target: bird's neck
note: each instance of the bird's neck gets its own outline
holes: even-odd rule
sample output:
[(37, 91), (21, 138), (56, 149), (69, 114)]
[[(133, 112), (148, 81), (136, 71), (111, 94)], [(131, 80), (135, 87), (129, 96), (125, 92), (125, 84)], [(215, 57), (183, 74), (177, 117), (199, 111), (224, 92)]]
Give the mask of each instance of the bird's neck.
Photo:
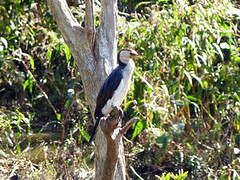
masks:
[(127, 64), (127, 67), (128, 65), (130, 69), (131, 67), (132, 71), (135, 67), (135, 65), (132, 59), (130, 59)]
[(132, 59), (130, 59), (124, 62), (128, 62), (126, 63), (121, 62), (123, 61), (118, 61), (119, 66), (125, 67), (126, 66), (133, 68), (135, 67), (135, 65)]
[(129, 62), (123, 65), (120, 65), (118, 66), (124, 68), (125, 72), (126, 72), (130, 75), (128, 76), (131, 76), (134, 70), (135, 66), (134, 62), (130, 59), (131, 60), (127, 61)]

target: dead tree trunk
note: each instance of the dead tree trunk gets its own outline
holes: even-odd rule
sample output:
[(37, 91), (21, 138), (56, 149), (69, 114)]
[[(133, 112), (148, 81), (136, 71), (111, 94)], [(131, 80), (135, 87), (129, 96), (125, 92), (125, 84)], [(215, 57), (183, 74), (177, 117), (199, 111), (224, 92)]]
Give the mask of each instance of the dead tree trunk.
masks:
[[(116, 65), (117, 41), (117, 33), (116, 29), (117, 23), (117, 0), (102, 0), (101, 3), (102, 6), (100, 27), (96, 30), (94, 23), (94, 15), (93, 0), (85, 0), (86, 7), (85, 18), (85, 27), (82, 27), (79, 22), (75, 19), (68, 6), (65, 0), (47, 0), (50, 9), (66, 43), (68, 45), (77, 64), (80, 72), (82, 81), (84, 86), (85, 96), (89, 104), (92, 114), (95, 108), (95, 102), (99, 88), (108, 75)], [(106, 141), (101, 130), (98, 130), (96, 136), (95, 142), (96, 146), (95, 155), (95, 179), (98, 180), (103, 178), (103, 173), (104, 163), (106, 159), (107, 145)], [(118, 148), (119, 150), (119, 154), (117, 158), (117, 166), (114, 179), (121, 180), (126, 180), (125, 165), (125, 161), (122, 141), (119, 141)]]
[[(117, 168), (117, 165), (119, 158), (122, 154), (120, 145), (122, 144), (122, 136), (124, 135), (134, 122), (136, 122), (137, 118), (133, 118), (127, 122), (123, 128), (121, 126), (121, 112), (116, 108), (114, 108), (108, 117), (103, 117), (101, 120), (100, 125), (105, 137), (107, 141), (107, 145), (106, 158), (104, 165), (103, 174), (102, 180), (107, 180), (118, 179), (115, 175), (114, 179), (115, 172)], [(121, 168), (125, 168), (125, 164), (119, 164), (119, 166), (124, 166)]]

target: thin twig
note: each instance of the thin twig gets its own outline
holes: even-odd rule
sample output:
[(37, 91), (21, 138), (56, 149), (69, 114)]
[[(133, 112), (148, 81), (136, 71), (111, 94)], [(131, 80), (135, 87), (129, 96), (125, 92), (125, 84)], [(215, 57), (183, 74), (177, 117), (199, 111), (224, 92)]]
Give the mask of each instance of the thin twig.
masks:
[(67, 121), (69, 118), (70, 111), (73, 105), (76, 101), (81, 93), (85, 93), (84, 92), (83, 88), (81, 91), (76, 93), (71, 103), (64, 112), (62, 118), (61, 122), (62, 126), (62, 133), (61, 138), (63, 142), (65, 140), (66, 130), (65, 126), (67, 122)]
[(131, 165), (130, 168), (135, 175), (141, 180), (144, 180), (135, 170)]
[(124, 126), (121, 130), (122, 135), (124, 135), (132, 125), (134, 123), (140, 119), (137, 118), (133, 118), (129, 120)]
[(57, 118), (58, 114), (57, 111), (49, 99), (48, 96), (38, 83), (36, 79), (32, 73), (29, 69), (29, 68), (25, 62), (23, 61), (21, 61), (26, 69), (28, 74), (32, 77), (33, 81), (37, 84), (36, 85), (43, 95), (47, 101), (47, 102), (55, 114)]

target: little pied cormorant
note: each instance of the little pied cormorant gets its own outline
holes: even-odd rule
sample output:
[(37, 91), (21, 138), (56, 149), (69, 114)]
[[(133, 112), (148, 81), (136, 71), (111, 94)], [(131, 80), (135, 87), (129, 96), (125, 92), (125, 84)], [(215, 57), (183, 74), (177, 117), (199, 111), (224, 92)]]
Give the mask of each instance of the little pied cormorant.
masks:
[(138, 56), (138, 54), (136, 51), (129, 49), (123, 49), (118, 53), (117, 57), (118, 67), (115, 68), (107, 78), (101, 88), (98, 94), (96, 102), (95, 115), (94, 113), (95, 119), (96, 121), (93, 129), (91, 135), (90, 142), (92, 142), (101, 118), (108, 115), (113, 109), (113, 107), (115, 107), (119, 108), (123, 101), (130, 87), (131, 80), (133, 72), (135, 66), (134, 63), (131, 58)]

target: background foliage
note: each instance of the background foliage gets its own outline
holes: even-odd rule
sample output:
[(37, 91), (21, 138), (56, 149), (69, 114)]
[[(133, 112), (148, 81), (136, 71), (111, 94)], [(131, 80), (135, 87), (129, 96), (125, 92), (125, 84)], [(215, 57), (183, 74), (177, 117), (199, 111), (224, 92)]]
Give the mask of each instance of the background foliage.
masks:
[[(240, 63), (240, 34), (239, 21), (240, 17), (237, 3), (224, 0), (201, 0), (197, 1), (177, 0), (162, 0), (142, 1), (124, 0), (119, 2), (119, 49), (126, 47), (131, 47), (137, 50), (143, 57), (136, 63), (136, 69), (130, 93), (124, 105), (125, 115), (125, 121), (134, 116), (140, 119), (133, 127), (126, 136), (126, 157), (128, 161), (128, 169), (130, 179), (240, 179), (240, 77), (239, 73)], [(0, 166), (2, 170), (0, 176), (6, 179), (13, 176), (31, 179), (64, 179), (73, 177), (86, 179), (92, 177), (93, 167), (93, 149), (85, 144), (92, 126), (90, 122), (91, 116), (85, 100), (81, 80), (76, 65), (69, 49), (63, 40), (52, 18), (44, 1), (30, 0), (32, 1), (6, 0), (0, 3), (0, 150)], [(75, 16), (79, 21), (83, 21), (84, 5), (83, 1), (68, 1)], [(100, 8), (96, 2), (96, 12)]]

